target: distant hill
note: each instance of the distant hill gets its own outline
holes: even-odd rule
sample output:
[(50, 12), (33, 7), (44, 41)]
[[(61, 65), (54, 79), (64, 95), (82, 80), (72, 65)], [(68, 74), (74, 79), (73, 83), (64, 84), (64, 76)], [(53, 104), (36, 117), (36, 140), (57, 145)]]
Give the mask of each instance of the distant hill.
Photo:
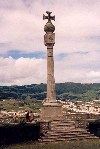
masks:
[[(87, 84), (75, 83), (69, 82), (65, 82), (67, 83), (56, 83), (56, 89), (57, 99), (61, 99), (63, 100), (67, 99), (76, 100), (83, 100), (88, 101), (100, 98), (100, 83)], [(20, 86), (0, 86), (0, 99), (20, 99), (25, 100), (23, 99), (30, 98), (34, 99), (43, 100), (45, 97), (46, 99), (46, 84), (40, 83), (42, 84), (36, 84)]]

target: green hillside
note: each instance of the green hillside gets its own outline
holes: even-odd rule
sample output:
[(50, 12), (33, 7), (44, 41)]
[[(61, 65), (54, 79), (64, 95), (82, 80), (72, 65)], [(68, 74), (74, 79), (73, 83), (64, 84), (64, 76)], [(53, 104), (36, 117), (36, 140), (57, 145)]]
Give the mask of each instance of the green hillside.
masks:
[[(100, 98), (100, 83), (86, 84), (76, 83), (68, 82), (66, 83), (56, 83), (56, 89), (57, 99), (61, 99), (63, 100), (67, 99), (76, 100), (82, 100), (89, 101), (91, 100)], [(27, 98), (33, 99), (44, 100), (42, 99), (46, 98), (46, 84), (40, 83), (42, 84), (36, 84), (20, 86), (0, 86), (0, 100), (5, 99), (19, 99), (23, 100)]]

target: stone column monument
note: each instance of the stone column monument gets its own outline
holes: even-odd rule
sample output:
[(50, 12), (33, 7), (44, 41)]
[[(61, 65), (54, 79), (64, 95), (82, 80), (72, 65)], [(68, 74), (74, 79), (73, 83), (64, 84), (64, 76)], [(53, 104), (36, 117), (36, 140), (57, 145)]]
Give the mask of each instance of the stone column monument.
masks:
[(55, 20), (55, 16), (51, 16), (51, 14), (52, 12), (47, 11), (48, 16), (43, 15), (43, 20), (47, 19), (48, 21), (44, 27), (44, 31), (47, 33), (44, 35), (44, 43), (46, 47), (47, 45), (47, 97), (44, 102), (42, 109), (42, 111), (41, 115), (42, 119), (54, 119), (61, 116), (62, 114), (62, 108), (61, 104), (58, 104), (58, 102), (56, 100), (55, 84), (54, 73), (54, 66), (53, 51), (53, 47), (55, 43), (55, 35), (54, 30), (55, 32), (55, 27), (52, 23), (51, 20)]
[(55, 20), (55, 16), (50, 16), (51, 12), (49, 12), (47, 11), (48, 16), (43, 15), (43, 19), (48, 19), (48, 21), (44, 27), (44, 31), (47, 33), (44, 35), (44, 43), (46, 47), (47, 45), (47, 98), (45, 102), (48, 103), (56, 103), (56, 99), (55, 86), (54, 71), (54, 66), (53, 51), (53, 47), (55, 43), (55, 33), (52, 33), (55, 31), (55, 27), (52, 23), (51, 20)]

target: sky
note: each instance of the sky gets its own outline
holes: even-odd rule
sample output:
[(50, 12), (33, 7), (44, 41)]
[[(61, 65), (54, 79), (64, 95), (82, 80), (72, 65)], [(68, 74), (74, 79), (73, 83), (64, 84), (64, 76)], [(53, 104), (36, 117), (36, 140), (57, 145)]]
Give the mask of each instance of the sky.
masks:
[(55, 21), (51, 21), (55, 26), (55, 32), (56, 38), (54, 48), (54, 56), (55, 78), (55, 82), (59, 83), (65, 82), (96, 83), (100, 83), (100, 21), (100, 0), (0, 0), (0, 85), (27, 85), (37, 83), (46, 83), (47, 79), (47, 59), (46, 55), (47, 51), (44, 45), (44, 26), (48, 20), (43, 20), (43, 14), (46, 15), (46, 11), (51, 11), (53, 16), (55, 14)]

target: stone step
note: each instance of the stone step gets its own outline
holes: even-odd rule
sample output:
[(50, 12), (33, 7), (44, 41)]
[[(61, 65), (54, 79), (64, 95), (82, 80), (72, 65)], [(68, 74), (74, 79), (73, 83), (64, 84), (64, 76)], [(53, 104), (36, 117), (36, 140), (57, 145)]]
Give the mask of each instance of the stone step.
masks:
[(87, 134), (83, 135), (85, 134), (79, 134), (75, 137), (89, 137), (89, 135)]
[(70, 133), (69, 129), (67, 130), (55, 130), (56, 133), (63, 134), (65, 133), (66, 134)]
[(87, 132), (86, 129), (76, 128), (69, 131), (78, 132)]
[(58, 138), (63, 138), (66, 137), (64, 138), (69, 137), (73, 137), (73, 135), (71, 135), (65, 134), (67, 135), (63, 134), (65, 135), (61, 134), (57, 134), (59, 135), (51, 134), (53, 135), (50, 134), (41, 138), (47, 138), (45, 137), (49, 138), (53, 138), (56, 137), (54, 138), (60, 137)]
[(49, 128), (58, 127), (68, 127), (73, 126), (75, 129), (75, 125), (73, 124), (55, 124), (57, 125), (53, 124), (49, 126), (51, 127)]
[(88, 134), (84, 133), (86, 134), (74, 133), (65, 132), (63, 133), (58, 133), (54, 134), (56, 133), (51, 133), (47, 134), (47, 137), (52, 136), (58, 137), (57, 136), (63, 137), (70, 136), (68, 137), (72, 136), (73, 138), (73, 136), (80, 137), (88, 137), (89, 136), (94, 137), (94, 134), (90, 134), (86, 133)]
[(58, 119), (53, 121), (52, 121), (50, 125), (50, 129), (45, 135), (45, 136), (40, 139), (40, 142), (48, 142), (63, 141), (68, 141), (77, 140), (92, 139), (98, 139), (98, 137), (95, 137), (94, 134), (92, 134), (87, 130), (83, 128), (75, 128), (75, 122), (69, 119), (68, 120), (66, 119), (67, 120), (63, 119)]
[(85, 130), (77, 129), (72, 129), (67, 132), (74, 133), (83, 133), (81, 134), (85, 133), (83, 134), (87, 133), (90, 134), (90, 132), (89, 132), (84, 129)]
[(64, 125), (66, 126), (62, 125), (54, 125), (49, 128), (68, 128), (72, 127), (75, 128), (75, 125)]
[(60, 138), (73, 138), (73, 136), (71, 135), (62, 135), (64, 136), (60, 136)]
[(53, 136), (55, 137), (50, 137), (46, 138), (48, 137), (40, 139), (39, 141), (42, 142), (49, 142), (62, 141), (67, 141), (78, 140), (82, 140), (87, 139), (85, 140), (90, 139), (100, 139), (97, 137), (85, 136), (86, 137), (82, 136), (81, 137), (73, 136), (67, 136), (63, 137), (59, 136), (57, 137)]
[(80, 134), (86, 135), (84, 134), (88, 134), (93, 135), (95, 134), (90, 134), (90, 132), (84, 131), (86, 130), (82, 131), (76, 130), (78, 131), (74, 130), (68, 130), (70, 129), (66, 130), (65, 129), (63, 130), (64, 129), (60, 130), (59, 129), (57, 130), (58, 129), (50, 131), (49, 132), (48, 130), (47, 135), (51, 134), (49, 135), (60, 135), (64, 134), (62, 135), (66, 134), (64, 135), (69, 134), (77, 134), (75, 135)]
[(71, 129), (75, 129), (75, 126), (72, 125), (72, 126), (67, 127), (69, 126), (61, 126), (63, 127), (59, 126), (54, 126), (50, 128), (51, 132), (53, 130), (57, 130), (57, 129), (61, 130), (64, 129), (62, 130), (67, 129), (70, 131)]
[(64, 138), (65, 137), (69, 137), (67, 136), (72, 137), (74, 136), (79, 137), (88, 137), (89, 136), (94, 137), (94, 135), (92, 134), (84, 134), (70, 133), (55, 133), (57, 134), (54, 133), (52, 134), (48, 134), (44, 137), (55, 137), (59, 136)]
[(85, 132), (81, 132), (79, 133), (86, 134), (92, 134), (90, 132), (84, 131)]
[(85, 137), (85, 139), (100, 139), (99, 137), (95, 137), (89, 136), (91, 137)]
[[(63, 133), (60, 131), (61, 132), (57, 131), (49, 131), (45, 134), (49, 135), (50, 134), (58, 134), (58, 135)], [(64, 132), (65, 132), (65, 131), (64, 130)]]
[(51, 121), (51, 125), (53, 123), (75, 123), (75, 122), (69, 119), (65, 120), (67, 119), (64, 119), (60, 120), (55, 120)]
[(68, 141), (77, 140), (77, 138), (60, 138), (56, 139), (56, 141)]
[(58, 122), (60, 123), (51, 123), (50, 126), (59, 126), (57, 125), (64, 126), (75, 125), (74, 123), (62, 123)]
[(69, 120), (63, 120), (57, 121), (53, 120), (55, 121), (51, 121), (51, 123), (60, 123), (58, 122), (63, 123), (75, 123), (75, 121)]
[(79, 130), (74, 131), (76, 130), (72, 131), (69, 132), (76, 132), (83, 135), (89, 135), (94, 136), (94, 134), (92, 134), (89, 132), (85, 130), (81, 130), (83, 131)]
[(67, 132), (63, 131), (65, 132), (55, 132), (51, 133), (53, 132), (49, 132), (45, 135), (47, 136), (51, 136), (50, 135), (52, 136), (53, 135), (57, 136), (55, 135), (61, 136), (65, 134), (66, 136), (67, 134)]
[(60, 130), (58, 131), (69, 130), (70, 132), (70, 129), (74, 129), (76, 127), (72, 126), (69, 126), (71, 127), (55, 127), (51, 128), (51, 131), (55, 131), (58, 130), (56, 131)]
[(48, 139), (46, 138), (51, 139), (56, 139), (60, 136), (48, 136), (46, 137), (42, 138), (44, 139)]
[[(66, 133), (65, 135), (73, 136), (77, 136), (77, 133)], [(63, 134), (63, 136), (64, 136), (64, 135)]]
[(66, 141), (66, 138), (59, 138), (57, 139), (55, 140), (57, 141)]
[(63, 122), (74, 122), (74, 123), (76, 122), (70, 119), (64, 119), (60, 121)]
[(88, 133), (86, 133), (90, 136), (96, 136), (94, 134)]
[(41, 140), (41, 142), (55, 142), (57, 140), (53, 139), (45, 139)]
[(47, 134), (60, 134), (55, 131), (48, 131)]
[(67, 123), (71, 124), (75, 124), (75, 122), (73, 121), (61, 121), (61, 123), (63, 123), (67, 124)]
[(77, 135), (77, 133), (73, 132), (68, 132), (67, 135)]
[[(58, 123), (60, 124), (56, 124), (56, 126), (66, 126), (64, 127), (68, 126), (66, 127), (71, 126), (76, 126), (74, 124), (70, 123)], [(52, 125), (51, 124), (51, 126), (52, 126)], [(53, 126), (54, 126), (54, 125), (53, 124)]]
[(60, 121), (56, 122), (58, 121), (52, 121), (51, 124), (58, 124), (62, 122)]
[(50, 133), (46, 136), (59, 136), (59, 133)]

